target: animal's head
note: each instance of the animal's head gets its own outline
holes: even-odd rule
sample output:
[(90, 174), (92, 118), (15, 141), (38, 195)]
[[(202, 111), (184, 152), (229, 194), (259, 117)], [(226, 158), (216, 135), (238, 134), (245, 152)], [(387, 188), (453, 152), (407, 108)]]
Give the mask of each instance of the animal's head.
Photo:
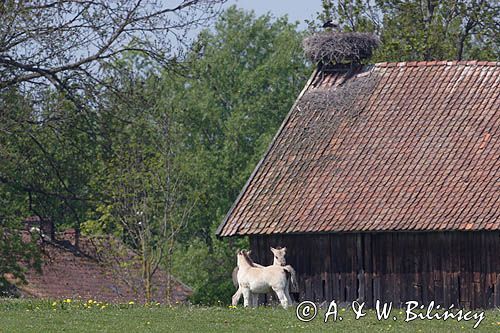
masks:
[(281, 266), (285, 266), (286, 264), (286, 258), (285, 260), (286, 252), (286, 247), (280, 248), (282, 247), (274, 248), (272, 247), (270, 248), (272, 252), (274, 257), (273, 262), (273, 264), (277, 264)]
[(252, 250), (238, 250), (237, 253), (237, 260), (238, 266), (239, 266), (244, 263), (245, 263), (251, 266), (254, 266), (253, 262), (250, 257), (251, 251)]

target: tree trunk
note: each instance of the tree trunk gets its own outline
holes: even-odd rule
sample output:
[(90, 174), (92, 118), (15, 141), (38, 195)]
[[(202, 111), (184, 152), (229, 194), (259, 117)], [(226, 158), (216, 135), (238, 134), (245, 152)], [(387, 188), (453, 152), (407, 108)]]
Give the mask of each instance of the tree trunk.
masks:
[(144, 290), (146, 304), (151, 302), (151, 291), (152, 287), (151, 278), (152, 280), (151, 271), (151, 267), (149, 259), (149, 256), (145, 242), (143, 242), (143, 251), (142, 255), (143, 269), (143, 276)]

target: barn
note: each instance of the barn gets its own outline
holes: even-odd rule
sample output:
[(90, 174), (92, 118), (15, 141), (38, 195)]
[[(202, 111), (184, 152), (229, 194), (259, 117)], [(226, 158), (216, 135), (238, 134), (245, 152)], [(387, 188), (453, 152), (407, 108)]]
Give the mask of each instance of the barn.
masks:
[(452, 305), (469, 308), (491, 308), (500, 305), (500, 90), (499, 83), (500, 63), (476, 61), (430, 61), (418, 62), (379, 63), (370, 65), (320, 63), (303, 89), (262, 159), (258, 164), (216, 233), (221, 237), (248, 236), (255, 261), (267, 265), (273, 263), (269, 246), (284, 246), (288, 247), (287, 260), (298, 272), (300, 289), (299, 300), (347, 302), (360, 299), (373, 307), (377, 299), (398, 306), (411, 299), (427, 305), (432, 301), (447, 307)]

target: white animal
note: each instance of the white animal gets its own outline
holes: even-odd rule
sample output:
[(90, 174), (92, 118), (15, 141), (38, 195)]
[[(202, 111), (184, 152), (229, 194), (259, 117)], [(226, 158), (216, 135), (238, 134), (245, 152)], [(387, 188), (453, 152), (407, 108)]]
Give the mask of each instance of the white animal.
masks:
[(295, 273), (292, 267), (274, 265), (262, 267), (257, 267), (249, 257), (246, 251), (239, 251), (237, 255), (238, 271), (237, 275), (238, 285), (238, 289), (232, 298), (232, 305), (236, 306), (242, 294), (244, 298), (244, 306), (257, 306), (257, 295), (263, 293), (267, 293), (273, 290), (276, 294), (282, 306), (286, 308), (293, 303), (288, 291), (288, 275), (292, 276), (292, 272)]
[[(285, 266), (291, 268), (293, 271), (293, 276), (291, 276), (292, 281), (291, 288), (290, 292), (298, 292), (298, 288), (295, 271), (290, 265), (286, 265), (286, 255), (287, 247), (280, 247), (276, 248), (270, 247), (270, 249), (273, 254), (273, 265), (280, 266)], [(238, 265), (233, 270), (232, 275), (233, 285), (238, 289), (238, 279), (237, 281)], [(265, 267), (261, 265), (254, 262), (255, 267)], [(250, 257), (251, 251), (246, 251), (247, 256)]]

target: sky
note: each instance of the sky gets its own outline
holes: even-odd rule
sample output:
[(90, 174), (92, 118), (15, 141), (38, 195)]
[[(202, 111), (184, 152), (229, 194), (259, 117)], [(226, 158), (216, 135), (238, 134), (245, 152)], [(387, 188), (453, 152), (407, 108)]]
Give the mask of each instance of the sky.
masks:
[(305, 1), (295, 0), (229, 0), (225, 6), (237, 5), (239, 7), (248, 10), (254, 10), (257, 16), (270, 12), (273, 16), (278, 17), (287, 14), (290, 22), (299, 21), (300, 23), (299, 28), (305, 28), (306, 24), (303, 22), (307, 19), (311, 20), (316, 17), (317, 12), (321, 11), (321, 0), (309, 0)]

